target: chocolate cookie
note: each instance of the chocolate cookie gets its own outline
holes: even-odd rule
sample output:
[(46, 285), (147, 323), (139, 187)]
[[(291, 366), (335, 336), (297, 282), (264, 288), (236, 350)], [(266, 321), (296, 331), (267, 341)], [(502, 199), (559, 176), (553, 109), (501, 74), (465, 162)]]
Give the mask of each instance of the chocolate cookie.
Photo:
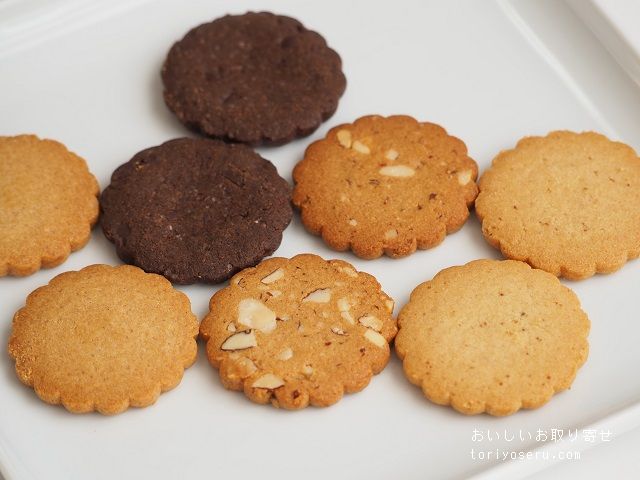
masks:
[(110, 184), (101, 195), (102, 227), (107, 238), (115, 244), (119, 257), (126, 262), (134, 264), (149, 272), (160, 273), (175, 283), (222, 282), (243, 268), (257, 264), (262, 258), (274, 252), (281, 242), (282, 232), (291, 221), (290, 186), (278, 174), (274, 166), (246, 146), (205, 139), (181, 138), (141, 151), (113, 173)]
[(243, 15), (228, 15), (194, 28), (170, 50), (162, 70), (165, 102), (183, 124), (196, 131), (212, 137), (251, 144), (281, 144), (311, 133), (335, 112), (339, 99), (346, 87), (346, 80), (341, 68), (341, 60), (338, 54), (328, 47), (323, 37), (307, 29), (295, 19), (266, 12), (250, 12)]

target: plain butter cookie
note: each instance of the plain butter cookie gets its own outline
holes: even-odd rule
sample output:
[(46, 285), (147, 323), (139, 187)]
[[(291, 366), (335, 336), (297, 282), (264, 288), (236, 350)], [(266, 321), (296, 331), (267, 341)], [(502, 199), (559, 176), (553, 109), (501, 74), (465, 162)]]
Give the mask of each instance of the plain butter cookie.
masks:
[(198, 323), (191, 310), (187, 296), (173, 288), (165, 278), (154, 274), (148, 274), (133, 266), (92, 265), (81, 270), (59, 274), (47, 285), (37, 289), (28, 296), (25, 306), (15, 314), (9, 345), (9, 354), (15, 361), (15, 368), (20, 381), (33, 388), (42, 401), (52, 404), (61, 404), (72, 413), (96, 411), (105, 414), (117, 414), (131, 407), (143, 407), (154, 403), (160, 394), (175, 387), (181, 380), (184, 370), (196, 360)]
[(413, 291), (409, 302), (401, 311), (398, 318), (399, 332), (395, 341), (395, 348), (403, 363), (405, 374), (412, 383), (422, 388), (426, 397), (437, 404), (448, 405), (465, 414), (487, 413), (500, 416), (512, 414), (521, 408), (536, 408), (547, 402), (553, 394), (570, 387), (578, 369), (587, 358), (590, 323), (575, 294), (551, 274), (517, 261), (476, 260), (465, 265), (445, 269)]
[(504, 151), (495, 158), (491, 167), (483, 175), (479, 182), (480, 192), (476, 202), (476, 212), (482, 223), (483, 234), (489, 243), (500, 250), (508, 258), (525, 261), (534, 267), (574, 280), (583, 279), (598, 273), (609, 273), (619, 269), (630, 259), (640, 256), (640, 159), (631, 147), (592, 132), (578, 133), (557, 130), (544, 137), (525, 137), (511, 150)]

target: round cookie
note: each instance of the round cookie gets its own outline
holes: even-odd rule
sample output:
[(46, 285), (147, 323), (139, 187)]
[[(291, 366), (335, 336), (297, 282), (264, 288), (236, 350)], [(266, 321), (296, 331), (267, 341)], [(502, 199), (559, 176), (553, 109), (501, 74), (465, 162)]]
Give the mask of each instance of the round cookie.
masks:
[(447, 234), (458, 230), (468, 218), (469, 208), (477, 194), (477, 165), (467, 154), (466, 146), (461, 140), (448, 135), (444, 129), (432, 123), (420, 123), (408, 116), (365, 116), (350, 124), (340, 125), (330, 130), (325, 138), (310, 145), (307, 149), (303, 160), (296, 165), (293, 174), (295, 184), (292, 201), (300, 209), (303, 223), (310, 232), (321, 236), (330, 247), (340, 251), (350, 249), (359, 257), (373, 259), (385, 254), (391, 257), (407, 256), (418, 249), (430, 248), (442, 242)]
[(536, 408), (547, 402), (553, 394), (570, 387), (578, 369), (587, 358), (590, 323), (575, 294), (552, 275), (517, 261), (476, 260), (463, 266), (447, 268), (436, 275), (433, 280), (421, 284), (412, 292), (409, 303), (403, 308), (398, 317), (399, 331), (395, 341), (396, 350), (403, 363), (405, 374), (412, 383), (421, 387), (426, 397), (437, 404), (450, 405), (463, 414), (487, 413), (499, 416), (512, 414), (521, 408)]
[(368, 274), (356, 271), (350, 264), (339, 260), (325, 260), (315, 255), (304, 254), (290, 258), (273, 258), (235, 275), (228, 286), (215, 294), (210, 301), (210, 311), (201, 324), (200, 335), (206, 342), (207, 355), (212, 365), (218, 369), (223, 384), (227, 389), (242, 390), (253, 402), (271, 404), (288, 409), (300, 409), (308, 405), (327, 406), (338, 402), (345, 392), (358, 392), (368, 384), (373, 374), (379, 373), (388, 362), (390, 352), (389, 343), (396, 334), (396, 325), (392, 316), (393, 300), (383, 292), (375, 278)]
[(90, 173), (84, 160), (66, 149), (64, 145), (52, 140), (42, 140), (32, 134), (12, 137), (0, 137), (0, 276), (9, 275), (23, 276), (31, 274), (43, 267), (47, 268), (56, 266), (64, 262), (70, 253), (83, 247), (89, 240), (92, 226), (96, 223), (99, 211), (98, 202), (99, 187), (95, 177)]
[(491, 245), (500, 249), (506, 257), (527, 262), (534, 267), (571, 279), (582, 279), (598, 273), (609, 273), (621, 268), (627, 260), (640, 256), (640, 159), (629, 146), (609, 140), (602, 135), (593, 132), (577, 133), (557, 130), (544, 137), (526, 137), (519, 142), (514, 149), (501, 152), (479, 181), (480, 193), (476, 202), (476, 212), (482, 223), (483, 234)]
[(291, 221), (290, 186), (278, 174), (274, 166), (246, 146), (205, 139), (182, 138), (140, 152), (113, 173), (110, 185), (104, 190), (101, 200), (103, 230), (107, 238), (115, 244), (119, 256), (123, 261), (137, 265), (148, 272), (159, 273), (176, 283), (210, 282), (215, 283), (224, 281), (243, 268), (254, 265), (277, 249), (282, 239), (282, 232)]
[(196, 359), (198, 321), (191, 311), (188, 298), (161, 276), (145, 273), (139, 268), (127, 266), (92, 265), (81, 270), (58, 275), (47, 285), (37, 289), (28, 296), (25, 306), (15, 314), (9, 345), (9, 354), (14, 359), (17, 375), (24, 384), (31, 386), (42, 400), (51, 404), (60, 404), (73, 413), (96, 411), (105, 414), (117, 414), (131, 407), (143, 407), (154, 403), (160, 394), (175, 387), (181, 380), (183, 373)]
[(172, 47), (162, 69), (165, 102), (183, 124), (196, 131), (211, 137), (251, 144), (281, 144), (311, 133), (337, 110), (338, 101), (346, 87), (346, 80), (341, 68), (341, 59), (318, 33), (308, 30), (295, 19), (266, 12), (251, 12), (241, 15), (228, 15), (194, 28)]

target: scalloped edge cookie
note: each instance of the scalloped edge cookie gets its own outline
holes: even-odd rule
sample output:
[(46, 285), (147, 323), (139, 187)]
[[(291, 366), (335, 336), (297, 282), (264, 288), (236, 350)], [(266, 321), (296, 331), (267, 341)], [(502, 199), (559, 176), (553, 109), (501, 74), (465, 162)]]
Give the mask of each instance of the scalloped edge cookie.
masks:
[(303, 224), (313, 235), (320, 235), (326, 244), (337, 251), (352, 250), (359, 258), (372, 259), (385, 255), (394, 258), (407, 256), (419, 249), (428, 249), (440, 244), (448, 234), (459, 230), (467, 220), (478, 191), (475, 181), (478, 173), (477, 163), (467, 155), (466, 145), (459, 139), (450, 135), (440, 126), (429, 122), (420, 122), (406, 115), (385, 116), (371, 115), (359, 118), (353, 124), (341, 124), (331, 129), (324, 138), (313, 143), (306, 149), (304, 159), (295, 166), (293, 173), (294, 182), (293, 203), (300, 211)]
[[(298, 19), (269, 12), (249, 12), (242, 14), (222, 16), (193, 28), (170, 48), (161, 71), (164, 101), (180, 122), (192, 131), (228, 142), (239, 142), (254, 146), (265, 145), (272, 146), (285, 144), (297, 138), (309, 135), (336, 112), (340, 99), (346, 88), (346, 78), (342, 70), (342, 60), (319, 33), (308, 29)], [(290, 64), (305, 58), (304, 64), (292, 69)], [(291, 75), (272, 75), (284, 69)], [(287, 94), (273, 85), (286, 88)], [(265, 59), (269, 60), (269, 65), (262, 65)], [(296, 90), (295, 85), (304, 85)]]
[[(126, 265), (115, 267), (97, 264), (58, 275), (46, 285), (36, 289), (27, 297), (25, 305), (15, 313), (8, 349), (9, 355), (15, 362), (15, 371), (22, 383), (33, 388), (38, 397), (46, 403), (63, 406), (72, 413), (98, 412), (107, 415), (117, 414), (131, 407), (144, 407), (155, 403), (160, 394), (174, 388), (180, 383), (185, 369), (196, 361), (198, 323), (186, 295), (174, 289), (169, 281), (159, 275), (146, 273), (137, 267)], [(161, 325), (156, 323), (141, 331), (154, 307), (170, 324), (157, 343), (142, 350), (133, 348), (152, 340)], [(111, 378), (120, 371), (128, 372), (129, 378)], [(95, 302), (104, 298), (100, 309), (96, 309)], [(118, 348), (128, 341), (124, 351)], [(93, 374), (97, 370), (106, 375)]]
[(358, 392), (368, 385), (372, 377), (385, 367), (390, 357), (390, 343), (398, 330), (392, 315), (393, 300), (385, 294), (374, 276), (355, 270), (349, 263), (338, 260), (325, 260), (316, 255), (303, 254), (290, 258), (271, 258), (254, 267), (243, 270), (232, 278), (229, 286), (215, 293), (210, 302), (210, 311), (202, 321), (199, 334), (205, 342), (209, 361), (216, 368), (226, 389), (243, 391), (251, 401), (292, 410), (312, 405), (325, 407), (338, 402), (345, 393)]
[[(522, 138), (513, 149), (503, 151), (495, 157), (490, 168), (482, 176), (479, 182), (480, 192), (476, 201), (476, 213), (482, 224), (483, 235), (489, 244), (500, 250), (505, 257), (526, 262), (532, 266), (572, 280), (581, 280), (599, 273), (611, 273), (621, 268), (627, 261), (640, 257), (640, 159), (631, 147), (594, 132), (554, 131), (543, 137), (535, 136)], [(558, 163), (558, 158), (568, 159), (565, 167)]]
[[(0, 277), (5, 275), (22, 276), (33, 274), (41, 268), (51, 268), (59, 265), (67, 259), (70, 253), (84, 247), (91, 237), (91, 229), (97, 221), (99, 213), (98, 199), (99, 187), (97, 180), (89, 171), (85, 160), (67, 149), (62, 143), (53, 140), (41, 139), (34, 135), (21, 135), (12, 137), (0, 137)], [(55, 209), (51, 209), (52, 191), (57, 187), (61, 189)], [(74, 181), (64, 185), (56, 184), (73, 170)], [(20, 168), (9, 168), (9, 160), (19, 160)], [(32, 164), (27, 165), (25, 158), (35, 159)], [(23, 198), (26, 193), (30, 194), (27, 199)]]
[(395, 348), (410, 382), (421, 388), (425, 396), (434, 403), (452, 407), (461, 413), (471, 415), (485, 412), (495, 416), (510, 415), (522, 408), (533, 409), (543, 405), (556, 393), (569, 388), (588, 355), (588, 337), (590, 322), (574, 292), (560, 283), (556, 276), (515, 260), (477, 260), (464, 265), (444, 269), (431, 280), (418, 285), (398, 317), (399, 331), (395, 341)]
[(104, 235), (115, 246), (117, 255), (126, 263), (135, 264), (146, 271), (161, 274), (174, 283), (183, 284), (224, 282), (241, 269), (254, 265), (278, 249), (293, 215), (293, 209), (290, 203), (291, 188), (287, 181), (279, 175), (275, 166), (246, 145), (225, 143), (219, 140), (185, 137), (167, 141), (139, 152), (113, 172), (110, 183), (101, 195), (101, 224)]

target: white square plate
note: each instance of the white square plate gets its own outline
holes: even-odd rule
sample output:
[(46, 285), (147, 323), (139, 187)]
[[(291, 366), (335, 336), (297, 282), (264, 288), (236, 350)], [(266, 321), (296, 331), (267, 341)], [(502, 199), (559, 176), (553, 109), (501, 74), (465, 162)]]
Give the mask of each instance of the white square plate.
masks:
[[(308, 27), (322, 33), (343, 58), (348, 87), (335, 116), (310, 137), (276, 148), (259, 149), (289, 181), (292, 169), (312, 140), (322, 137), (331, 126), (370, 113), (389, 114), (404, 113), (443, 125), (450, 133), (464, 140), (482, 172), (501, 149), (512, 147), (520, 137), (559, 129), (596, 130), (640, 148), (640, 91), (566, 5), (555, 1), (335, 1), (290, 0), (204, 1), (24, 1), (0, 0), (0, 135), (31, 133), (59, 140), (85, 158), (104, 189), (113, 170), (139, 150), (188, 134), (163, 104), (159, 71), (168, 48), (191, 27), (227, 13), (267, 9), (299, 18)], [(612, 427), (616, 435), (640, 423), (639, 319), (640, 263), (634, 260), (617, 273), (567, 284), (576, 291), (592, 321), (590, 356), (570, 391), (557, 395), (545, 407), (504, 418), (467, 417), (430, 403), (405, 378), (396, 356), (362, 393), (347, 396), (332, 408), (288, 412), (252, 404), (241, 393), (225, 391), (201, 350), (197, 364), (186, 372), (182, 383), (149, 408), (131, 410), (114, 417), (69, 414), (63, 409), (46, 405), (18, 381), (5, 351), (0, 358), (0, 470), (7, 479), (211, 478), (300, 478), (317, 479), (458, 477), (484, 472), (491, 477), (516, 478), (544, 467), (518, 461), (496, 466), (496, 462), (471, 459), (473, 429), (522, 430), (583, 428), (592, 424)], [(478, 221), (472, 216), (466, 225), (436, 248), (399, 260), (362, 261), (350, 254), (329, 251), (318, 238), (306, 234), (297, 216), (285, 233), (278, 257), (312, 251), (327, 258), (342, 258), (375, 275), (401, 308), (414, 287), (446, 267), (479, 258), (500, 258), (483, 240)], [(113, 247), (96, 227), (91, 242), (61, 266), (23, 278), (0, 278), (0, 342), (7, 344), (13, 313), (21, 307), (27, 294), (61, 272), (96, 263), (119, 264)], [(179, 288), (190, 296), (194, 312), (202, 318), (216, 286), (198, 285)], [(502, 440), (485, 446), (525, 450), (543, 446), (533, 440), (511, 446)]]

